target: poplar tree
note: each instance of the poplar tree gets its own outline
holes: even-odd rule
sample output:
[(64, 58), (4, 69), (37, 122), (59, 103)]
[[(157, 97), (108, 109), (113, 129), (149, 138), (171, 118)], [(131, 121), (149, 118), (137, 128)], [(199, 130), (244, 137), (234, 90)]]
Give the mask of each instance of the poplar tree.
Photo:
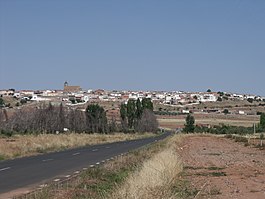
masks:
[(143, 113), (143, 109), (142, 104), (139, 98), (138, 97), (136, 104), (136, 118), (139, 120), (141, 117)]
[(136, 110), (136, 105), (135, 100), (129, 99), (127, 105), (127, 110), (128, 124), (129, 128), (133, 128), (134, 122), (135, 122)]

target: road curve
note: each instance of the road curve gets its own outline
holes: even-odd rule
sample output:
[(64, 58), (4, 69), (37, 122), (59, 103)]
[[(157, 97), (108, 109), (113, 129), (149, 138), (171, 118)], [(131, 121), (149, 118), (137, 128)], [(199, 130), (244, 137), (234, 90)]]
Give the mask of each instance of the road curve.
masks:
[(67, 150), (59, 152), (55, 152), (41, 155), (10, 160), (4, 161), (0, 161), (0, 194), (5, 194), (12, 191), (39, 185), (49, 181), (62, 179), (67, 177), (75, 172), (99, 163), (116, 156), (138, 148), (165, 138), (171, 134), (168, 132), (161, 135), (160, 136), (135, 140), (119, 142), (104, 144), (89, 146)]

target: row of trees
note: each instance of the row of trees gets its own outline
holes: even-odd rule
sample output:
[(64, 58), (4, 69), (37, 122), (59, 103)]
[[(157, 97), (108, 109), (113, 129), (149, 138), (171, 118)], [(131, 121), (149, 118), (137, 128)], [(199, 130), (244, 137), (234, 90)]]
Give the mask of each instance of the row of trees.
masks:
[(50, 104), (37, 109), (30, 109), (32, 110), (22, 109), (18, 110), (8, 117), (7, 111), (4, 109), (0, 109), (0, 129), (3, 134), (9, 134), (15, 132), (23, 134), (30, 133), (50, 133), (63, 132), (67, 130), (78, 133), (86, 132), (89, 133), (109, 133), (119, 131), (128, 131), (133, 129), (133, 131), (142, 132), (148, 131), (157, 132), (158, 124), (155, 116), (153, 112), (153, 105), (150, 99), (145, 99), (141, 101), (143, 102), (130, 100), (127, 105), (122, 104), (120, 109), (121, 115), (121, 123), (118, 123), (115, 118), (108, 120), (104, 108), (96, 104), (88, 105), (85, 111), (73, 109), (70, 110), (65, 108), (62, 104), (59, 106), (54, 106)]
[(74, 132), (81, 133), (81, 132), (98, 133), (107, 133), (111, 132), (111, 128), (109, 123), (107, 119), (105, 110), (97, 104), (88, 105), (85, 112), (78, 110), (66, 110), (62, 104), (58, 107), (49, 104), (47, 107), (43, 107), (38, 109), (29, 110), (23, 109), (16, 111), (9, 119), (5, 110), (0, 110), (0, 129), (4, 132), (10, 132), (27, 133), (50, 133), (63, 132), (68, 129)]
[(131, 99), (130, 100), (129, 99), (127, 104), (122, 104), (120, 110), (121, 121), (122, 129), (125, 131), (130, 131), (147, 132), (145, 131), (152, 132), (156, 132), (158, 128), (158, 123), (155, 115), (153, 111), (153, 104), (150, 98), (143, 98), (141, 102), (139, 98), (136, 101)]

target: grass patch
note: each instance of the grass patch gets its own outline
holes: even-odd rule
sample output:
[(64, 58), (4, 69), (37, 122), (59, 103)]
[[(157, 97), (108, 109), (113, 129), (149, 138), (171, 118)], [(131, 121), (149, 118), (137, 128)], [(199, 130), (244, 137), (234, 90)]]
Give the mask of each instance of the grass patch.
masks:
[(214, 167), (209, 167), (206, 169), (211, 170), (222, 170), (226, 168), (221, 167), (216, 167), (212, 166)]
[(184, 170), (186, 169), (193, 170), (197, 170), (204, 169), (204, 167), (196, 167), (190, 166), (186, 166), (185, 165)]
[(6, 159), (4, 155), (0, 154), (0, 161), (3, 160), (5, 160)]
[[(97, 197), (101, 198), (106, 198), (109, 192), (115, 187), (123, 182), (129, 174), (129, 172), (133, 169), (131, 168), (123, 168), (115, 172), (108, 170), (107, 170), (103, 167), (98, 167), (100, 168), (96, 168), (90, 169), (82, 174), (80, 183), (75, 187), (74, 186), (75, 197), (72, 198), (97, 198)], [(80, 193), (79, 190), (83, 190)]]
[(222, 154), (220, 153), (207, 153), (206, 155), (219, 156)]
[(172, 188), (172, 192), (173, 190), (174, 194), (177, 198), (186, 199), (194, 198), (197, 194), (199, 191), (199, 190), (192, 186), (189, 181), (182, 177), (188, 176), (187, 175), (184, 170), (184, 172), (181, 173), (175, 182), (173, 187)]
[(204, 172), (200, 173), (197, 173), (193, 175), (202, 176), (209, 176), (216, 177), (227, 176), (225, 172), (214, 172), (206, 173), (208, 172)]
[(223, 176), (227, 176), (225, 172), (213, 172), (209, 174), (212, 176), (217, 177)]

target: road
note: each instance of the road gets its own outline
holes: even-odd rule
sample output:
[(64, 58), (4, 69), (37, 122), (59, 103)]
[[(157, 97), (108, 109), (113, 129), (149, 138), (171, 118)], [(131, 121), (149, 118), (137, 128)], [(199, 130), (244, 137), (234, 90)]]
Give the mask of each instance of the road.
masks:
[(165, 138), (171, 134), (167, 132), (159, 136), (137, 140), (119, 142), (104, 144), (90, 146), (67, 150), (59, 152), (51, 153), (35, 156), (4, 161), (0, 161), (0, 196), (17, 190), (24, 189), (29, 189), (48, 182), (61, 180), (67, 178), (75, 172), (81, 171), (82, 169), (91, 167), (118, 155), (119, 155)]

